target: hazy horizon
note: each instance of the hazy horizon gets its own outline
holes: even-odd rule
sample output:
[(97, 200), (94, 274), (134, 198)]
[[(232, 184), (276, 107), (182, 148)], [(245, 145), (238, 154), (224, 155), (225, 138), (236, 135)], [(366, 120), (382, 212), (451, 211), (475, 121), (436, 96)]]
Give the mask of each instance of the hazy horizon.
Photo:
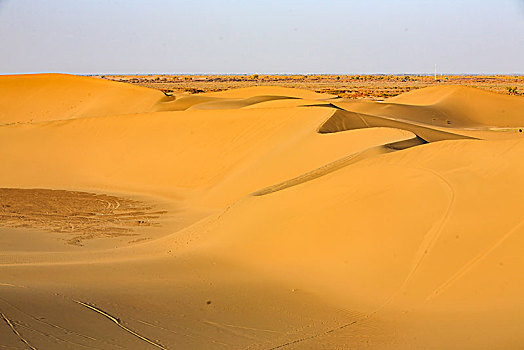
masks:
[(435, 63), (439, 74), (524, 74), (524, 0), (466, 0), (458, 2), (427, 0), (416, 0), (324, 1), (273, 0), (244, 2), (237, 0), (214, 2), (210, 0), (196, 1), (178, 1), (158, 0), (143, 2), (136, 0), (123, 1), (53, 0), (42, 2), (23, 0), (0, 0), (0, 44), (3, 50), (0, 60), (0, 74), (56, 72), (88, 75), (103, 74), (384, 74), (433, 74)]

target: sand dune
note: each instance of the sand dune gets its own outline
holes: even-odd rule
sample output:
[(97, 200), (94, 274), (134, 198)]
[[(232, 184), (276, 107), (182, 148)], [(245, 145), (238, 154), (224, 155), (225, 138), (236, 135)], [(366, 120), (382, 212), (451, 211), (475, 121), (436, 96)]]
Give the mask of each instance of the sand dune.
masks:
[(0, 80), (0, 103), (3, 107), (0, 111), (0, 123), (18, 123), (68, 119), (92, 116), (101, 116), (109, 114), (125, 114), (149, 111), (153, 105), (166, 98), (164, 94), (159, 91), (137, 87), (126, 84), (105, 81), (100, 79), (59, 74), (44, 74), (40, 75), (21, 75), (3, 76)]
[(371, 102), (343, 103), (336, 106), (356, 112), (405, 120), (445, 127), (470, 128), (522, 128), (524, 124), (522, 114), (524, 107), (524, 102), (520, 97), (495, 94), (475, 88), (459, 86), (436, 86), (409, 92), (389, 99), (381, 103)]
[(160, 92), (92, 78), (57, 75), (0, 76), (2, 109), (0, 116), (0, 242), (0, 345), (7, 348), (64, 349), (219, 349), (361, 349), (468, 349), (519, 348), (524, 342), (519, 324), (524, 314), (524, 285), (521, 281), (524, 224), (522, 216), (524, 138), (518, 129), (524, 123), (522, 98), (508, 97), (462, 87), (437, 87), (418, 90), (381, 102), (345, 100), (304, 90), (263, 87), (204, 94), (167, 96)]

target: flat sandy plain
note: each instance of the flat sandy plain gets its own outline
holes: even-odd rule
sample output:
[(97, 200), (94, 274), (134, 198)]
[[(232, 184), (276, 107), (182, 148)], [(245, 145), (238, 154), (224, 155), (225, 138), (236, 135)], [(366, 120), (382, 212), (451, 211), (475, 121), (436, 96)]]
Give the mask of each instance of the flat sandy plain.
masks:
[(91, 77), (47, 74), (0, 76), (0, 349), (521, 349), (524, 345), (524, 181), (524, 97), (448, 84), (417, 89), (380, 101), (350, 99), (298, 88), (259, 86), (196, 94), (175, 91), (167, 95), (158, 90)]

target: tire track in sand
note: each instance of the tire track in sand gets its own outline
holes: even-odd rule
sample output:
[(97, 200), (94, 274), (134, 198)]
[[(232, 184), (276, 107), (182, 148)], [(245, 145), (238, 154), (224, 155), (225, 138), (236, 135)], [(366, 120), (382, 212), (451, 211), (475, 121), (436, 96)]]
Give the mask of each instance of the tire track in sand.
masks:
[(77, 300), (73, 300), (74, 302), (100, 314), (107, 318), (121, 328), (127, 332), (157, 348), (164, 350), (169, 350), (165, 347), (130, 329), (122, 324), (119, 318), (117, 318), (98, 308), (90, 304)]
[(0, 312), (0, 315), (4, 321), (9, 327), (12, 331), (20, 340), (22, 342), (28, 346), (31, 350), (38, 350), (30, 344), (18, 331), (15, 327), (13, 323), (3, 312)]
[(447, 187), (450, 199), (447, 207), (442, 217), (430, 229), (424, 236), (415, 256), (409, 272), (399, 290), (389, 298), (392, 299), (401, 292), (405, 290), (407, 286), (423, 262), (433, 249), (441, 235), (444, 228), (452, 212), (452, 209), (455, 203), (455, 191), (449, 182), (440, 174), (428, 168), (414, 168), (416, 169), (423, 170), (428, 172), (440, 180)]
[(449, 288), (485, 258), (500, 246), (511, 236), (520, 229), (524, 228), (524, 220), (523, 220), (515, 226), (494, 243), (475, 256), (474, 258), (469, 261), (446, 281), (434, 290), (426, 299), (427, 302), (437, 296), (445, 290)]

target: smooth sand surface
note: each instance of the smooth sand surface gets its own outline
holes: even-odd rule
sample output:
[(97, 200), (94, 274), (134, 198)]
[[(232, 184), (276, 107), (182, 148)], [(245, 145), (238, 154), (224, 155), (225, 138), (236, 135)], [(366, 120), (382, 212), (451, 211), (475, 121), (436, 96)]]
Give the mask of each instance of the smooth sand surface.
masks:
[(524, 286), (521, 275), (524, 268), (524, 174), (523, 99), (457, 86), (424, 88), (381, 102), (347, 100), (300, 89), (258, 87), (203, 94), (166, 96), (162, 92), (94, 78), (47, 74), (0, 77), (0, 327), (0, 349), (518, 349), (523, 346)]

